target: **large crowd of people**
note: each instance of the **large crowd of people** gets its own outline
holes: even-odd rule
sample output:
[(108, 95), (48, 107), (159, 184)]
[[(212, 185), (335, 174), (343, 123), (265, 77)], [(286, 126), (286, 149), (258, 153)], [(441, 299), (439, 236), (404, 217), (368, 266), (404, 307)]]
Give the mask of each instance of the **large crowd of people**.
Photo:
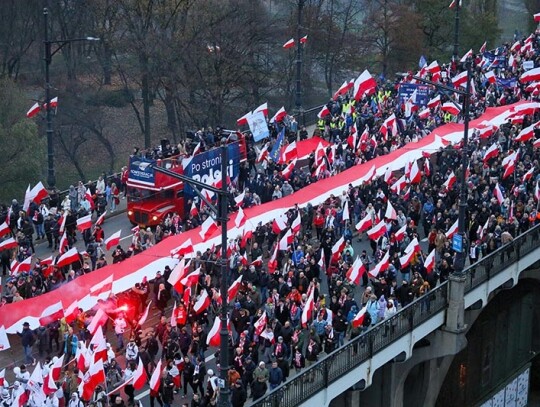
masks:
[[(241, 289), (234, 296), (230, 316), (229, 360), (231, 367), (226, 385), (231, 389), (232, 406), (244, 406), (248, 398), (256, 400), (289, 379), (292, 371), (298, 372), (345, 343), (446, 280), (453, 271), (455, 254), (447, 233), (458, 217), (460, 172), (466, 171), (467, 193), (467, 236), (471, 263), (490, 253), (539, 222), (537, 185), (539, 151), (533, 147), (534, 137), (525, 141), (514, 141), (521, 130), (540, 120), (539, 108), (530, 114), (511, 118), (486, 136), (478, 130), (471, 132), (467, 152), (460, 144), (444, 148), (414, 163), (421, 169), (421, 179), (412, 182), (409, 167), (359, 185), (352, 185), (340, 196), (331, 196), (322, 204), (290, 209), (284, 221), (289, 227), (300, 217), (302, 225), (286, 251), (275, 249), (285, 232), (269, 224), (257, 226), (248, 242), (239, 237), (229, 242), (229, 284), (242, 277)], [(134, 404), (134, 386), (107, 394), (133, 375), (140, 357), (149, 379), (161, 359), (165, 367), (155, 391), (151, 389), (149, 405), (171, 406), (176, 399), (191, 407), (216, 405), (219, 389), (216, 372), (206, 367), (205, 358), (212, 349), (206, 342), (220, 303), (218, 251), (210, 249), (196, 254), (189, 264), (189, 272), (200, 268), (200, 275), (187, 294), (171, 283), (172, 269), (159, 270), (151, 281), (143, 280), (122, 296), (112, 296), (101, 304), (112, 319), (102, 327), (116, 338), (115, 346), (109, 346), (105, 363), (106, 381), (95, 388), (90, 399), (81, 400), (78, 390), (81, 379), (78, 363), (67, 364), (57, 391), (47, 394), (45, 404), (32, 404), (33, 389), (27, 367), (35, 362), (32, 347), (37, 347), (45, 379), (58, 356), (67, 354), (66, 362), (76, 357), (80, 348), (90, 340), (91, 313), (80, 312), (73, 322), (55, 321), (34, 331), (22, 330), (22, 340), (25, 351), (26, 363), (16, 370), (16, 383), (2, 388), (0, 402), (9, 407), (24, 389), (30, 397), (29, 405), (100, 406)], [(249, 144), (248, 160), (229, 189), (234, 196), (244, 193), (243, 208), (284, 197), (314, 182), (397, 149), (422, 138), (438, 126), (450, 122), (463, 122), (463, 117), (440, 109), (446, 100), (457, 98), (430, 87), (430, 100), (440, 95), (441, 103), (432, 107), (426, 117), (417, 109), (408, 115), (398, 96), (399, 83), (410, 81), (410, 77), (379, 84), (375, 92), (355, 100), (350, 90), (327, 103), (329, 113), (318, 121), (316, 134), (331, 142), (322, 157), (312, 153), (306, 166), (296, 167), (291, 175), (282, 173), (285, 166), (268, 159), (260, 163), (253, 143)], [(479, 117), (487, 107), (506, 105), (519, 100), (538, 100), (536, 90), (516, 80), (522, 74), (524, 60), (538, 65), (539, 38), (537, 33), (519, 40), (520, 48), (508, 43), (498, 48), (497, 54), (506, 56), (507, 65), (493, 69), (481, 54), (471, 56), (466, 62), (455, 61), (436, 70), (421, 69), (420, 75), (446, 86), (472, 63), (471, 118)], [(52, 250), (59, 245), (58, 222), (60, 211), (69, 214), (66, 223), (71, 246), (77, 238), (74, 213), (101, 209), (86, 204), (86, 190), (73, 188), (66, 202), (32, 203), (26, 213), (14, 201), (8, 215), (10, 227), (21, 243), (16, 253), (4, 251), (1, 258), (6, 274), (14, 254), (19, 262), (32, 252), (33, 234), (46, 237)], [(104, 238), (99, 225), (83, 235), (88, 256), (67, 269), (53, 269), (34, 264), (31, 271), (11, 279), (2, 293), (3, 302), (23, 301), (107, 264), (99, 250)], [(128, 250), (119, 247), (112, 256), (115, 263), (171, 236), (196, 227), (209, 215), (203, 207), (196, 214), (172, 215), (154, 230), (137, 231)], [(353, 242), (367, 238), (354, 227), (368, 216), (373, 225), (384, 220), (386, 232), (374, 240), (368, 238), (369, 248), (358, 253)], [(349, 272), (357, 256), (369, 271), (388, 254), (388, 268), (376, 276), (363, 272), (359, 280), (351, 281)], [(144, 336), (138, 322), (150, 299), (162, 318)], [(283, 125), (287, 127), (287, 143), (301, 138), (289, 117), (282, 123), (273, 124), (270, 150)], [(400, 259), (413, 239), (428, 241), (405, 265)], [(120, 198), (124, 179), (110, 186), (109, 196)], [(392, 113), (396, 116), (396, 126), (382, 133), (381, 126)], [(312, 297), (315, 306), (307, 321), (302, 320), (303, 309)], [(364, 306), (368, 311), (360, 327), (351, 323)], [(108, 194), (100, 179), (91, 195)], [(197, 308), (197, 301), (207, 294), (211, 302), (203, 309)], [(434, 250), (435, 268), (427, 268), (424, 260)], [(461, 154), (469, 154), (469, 168), (461, 168)], [(403, 174), (407, 177), (404, 188), (393, 188)], [(384, 217), (390, 204), (395, 208), (395, 216)], [(344, 243), (337, 254), (333, 250), (341, 237)], [(495, 72), (495, 83), (488, 79), (487, 72)], [(120, 306), (121, 300), (130, 304), (128, 311)], [(351, 131), (359, 135), (351, 143)], [(198, 133), (200, 143), (207, 138)]]

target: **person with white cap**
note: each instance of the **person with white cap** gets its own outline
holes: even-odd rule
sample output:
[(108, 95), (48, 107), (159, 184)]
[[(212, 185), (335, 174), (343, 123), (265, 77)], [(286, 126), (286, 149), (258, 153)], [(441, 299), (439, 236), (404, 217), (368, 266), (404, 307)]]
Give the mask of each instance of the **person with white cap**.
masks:
[(3, 388), (0, 394), (0, 406), (3, 407), (10, 407), (11, 405), (11, 396), (8, 389), (7, 388)]
[(84, 407), (84, 405), (82, 401), (81, 401), (77, 392), (73, 392), (69, 401), (67, 407)]
[(217, 396), (218, 392), (218, 380), (217, 376), (214, 375), (214, 371), (212, 369), (208, 369), (207, 392), (212, 396), (209, 398), (213, 399)]

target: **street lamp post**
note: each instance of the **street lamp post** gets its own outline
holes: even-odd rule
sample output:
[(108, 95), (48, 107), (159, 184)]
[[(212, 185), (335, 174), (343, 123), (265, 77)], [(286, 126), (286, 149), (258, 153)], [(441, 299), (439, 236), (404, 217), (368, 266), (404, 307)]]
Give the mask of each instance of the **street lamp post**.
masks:
[(454, 41), (453, 60), (456, 64), (459, 58), (459, 24), (460, 18), (461, 0), (455, 0), (455, 18), (454, 37)]
[(298, 0), (297, 17), (297, 45), (296, 68), (296, 95), (295, 104), (297, 113), (301, 115), (302, 109), (302, 98), (301, 75), (303, 50), (301, 41), (302, 35), (301, 26), (302, 28), (302, 12), (304, 5), (305, 0)]
[[(54, 144), (52, 120), (52, 112), (50, 104), (51, 99), (50, 94), (50, 66), (53, 56), (68, 43), (82, 41), (99, 41), (99, 38), (91, 37), (79, 38), (54, 41), (49, 40), (48, 18), (49, 10), (45, 7), (43, 10), (44, 22), (44, 39), (45, 53), (44, 57), (45, 63), (45, 98), (46, 120), (47, 155), (48, 160), (47, 182), (49, 189), (55, 188), (56, 182), (54, 160)], [(52, 48), (53, 44), (57, 44), (57, 48), (53, 51)]]
[[(220, 319), (221, 323), (220, 338), (220, 378), (224, 384), (219, 393), (219, 406), (224, 407), (230, 407), (230, 390), (228, 386), (229, 357), (228, 308), (228, 270), (227, 247), (228, 233), (227, 229), (228, 215), (227, 169), (228, 157), (228, 149), (227, 145), (221, 145), (221, 188), (217, 188), (186, 176), (155, 165), (153, 169), (166, 175), (180, 180), (191, 185), (194, 191), (206, 204), (215, 214), (221, 225), (221, 257), (219, 261), (221, 274), (220, 287), (221, 298)], [(206, 199), (206, 198), (197, 188), (208, 190), (217, 194), (219, 209)]]

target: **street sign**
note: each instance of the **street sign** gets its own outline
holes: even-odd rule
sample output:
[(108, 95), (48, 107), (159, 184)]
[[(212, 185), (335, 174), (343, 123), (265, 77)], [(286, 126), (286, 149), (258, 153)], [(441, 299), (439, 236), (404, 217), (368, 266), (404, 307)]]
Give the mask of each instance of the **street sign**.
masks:
[(460, 234), (457, 233), (453, 235), (452, 244), (452, 246), (453, 250), (459, 253), (462, 253), (463, 249), (463, 236)]

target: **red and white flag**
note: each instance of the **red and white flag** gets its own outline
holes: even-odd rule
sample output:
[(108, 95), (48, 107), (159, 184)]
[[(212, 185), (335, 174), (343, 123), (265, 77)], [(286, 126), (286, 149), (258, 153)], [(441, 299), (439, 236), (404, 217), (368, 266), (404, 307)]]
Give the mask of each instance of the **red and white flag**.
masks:
[(486, 79), (487, 79), (490, 84), (495, 84), (496, 82), (496, 76), (494, 72), (493, 71), (489, 71), (484, 74), (484, 75)]
[(332, 114), (326, 105), (324, 105), (317, 115), (318, 118), (321, 119), (325, 118), (326, 116)]
[(445, 186), (447, 190), (451, 190), (453, 185), (457, 181), (457, 177), (455, 175), (453, 171), (452, 171), (443, 185)]
[(273, 219), (272, 230), (274, 234), (278, 235), (284, 230), (287, 228), (287, 219), (286, 215), (283, 214)]
[(105, 244), (106, 250), (110, 250), (112, 248), (116, 246), (120, 243), (121, 231), (121, 229), (113, 234), (108, 238), (105, 240)]
[(236, 205), (236, 206), (240, 208), (242, 205), (243, 207), (243, 203), (245, 196), (245, 189), (242, 193), (235, 197), (234, 198)]
[(232, 284), (229, 288), (228, 291), (228, 303), (232, 303), (238, 293), (239, 289), (240, 289), (243, 276), (241, 274)]
[(424, 266), (428, 274), (430, 274), (433, 272), (435, 264), (435, 249), (433, 249), (425, 259), (424, 262)]
[(441, 110), (450, 114), (456, 116), (462, 111), (462, 107), (456, 102), (446, 102), (441, 106)]
[(283, 46), (284, 49), (289, 49), (295, 46), (295, 41), (292, 37), (291, 39), (284, 43)]
[(63, 254), (57, 259), (56, 266), (59, 267), (64, 267), (69, 265), (77, 261), (80, 261), (80, 256), (76, 248), (72, 248)]
[(409, 177), (411, 185), (412, 184), (419, 184), (421, 181), (422, 174), (421, 173), (416, 160), (412, 163)]
[(483, 54), (486, 50), (487, 45), (487, 41), (486, 40), (480, 48), (479, 51), (480, 54)]
[(152, 301), (150, 301), (147, 305), (144, 312), (139, 319), (138, 324), (141, 328), (146, 321), (148, 317), (151, 304), (152, 304)]
[(301, 227), (301, 220), (300, 211), (299, 211), (296, 217), (293, 221), (291, 225), (292, 232), (296, 235), (300, 231)]
[[(9, 340), (4, 326), (2, 326), (4, 325), (0, 326), (0, 351), (3, 351), (11, 348)], [(5, 369), (3, 369), (0, 373), (0, 386), (4, 386)]]
[(183, 243), (181, 245), (174, 249), (170, 252), (172, 257), (178, 256), (182, 256), (186, 257), (191, 254), (194, 253), (194, 249), (191, 238), (189, 238)]
[(255, 334), (259, 336), (261, 335), (265, 328), (267, 323), (267, 315), (265, 310), (261, 315), (254, 324)]
[(485, 154), (483, 158), (484, 164), (492, 158), (497, 157), (499, 153), (499, 149), (497, 143), (495, 142), (489, 147)]
[(105, 218), (107, 211), (104, 211), (98, 218), (95, 223), (96, 226), (102, 225), (105, 219)]
[(537, 128), (540, 123), (540, 122), (537, 122), (521, 130), (514, 140), (516, 142), (525, 142), (533, 138), (534, 136), (535, 129)]
[(351, 323), (354, 328), (357, 328), (362, 326), (364, 321), (365, 315), (367, 311), (367, 307), (363, 307), (363, 308), (359, 310), (359, 311), (352, 320)]
[(91, 214), (79, 218), (76, 222), (77, 228), (81, 233), (87, 229), (91, 228), (92, 224)]
[(59, 253), (64, 253), (68, 250), (69, 246), (69, 242), (68, 240), (66, 231), (65, 230), (59, 242)]
[(337, 100), (339, 96), (344, 94), (348, 92), (349, 88), (350, 90), (353, 85), (354, 87), (354, 82), (351, 83), (350, 81), (344, 81), (344, 82), (336, 92), (334, 93), (333, 98), (335, 100)]
[(211, 302), (210, 298), (206, 289), (203, 289), (200, 294), (197, 300), (194, 304), (193, 309), (196, 315), (201, 313), (208, 308)]
[(278, 245), (279, 249), (284, 251), (288, 250), (290, 244), (292, 244), (294, 240), (294, 236), (291, 230), (292, 229), (288, 229), (286, 233), (284, 235), (280, 240)]
[(80, 313), (78, 300), (74, 300), (64, 311), (64, 317), (66, 321), (67, 324), (71, 324), (76, 319), (79, 314)]
[(101, 308), (100, 309), (99, 308), (88, 326), (88, 331), (89, 331), (91, 335), (95, 335), (97, 329), (101, 327), (107, 322), (108, 316)]
[(467, 80), (467, 71), (464, 71), (452, 78), (452, 84), (456, 87), (464, 86), (466, 84)]
[(504, 200), (504, 196), (501, 189), (500, 188), (499, 184), (497, 183), (494, 189), (494, 191), (493, 193), (497, 200), (500, 206), (502, 204)]
[(162, 367), (162, 361), (160, 358), (151, 376), (149, 384), (150, 390), (155, 394), (159, 392), (160, 385), (161, 381)]
[(284, 107), (282, 106), (270, 120), (270, 123), (277, 123), (283, 121), (283, 120), (287, 115), (287, 113)]
[(398, 194), (405, 188), (407, 184), (407, 180), (405, 174), (404, 175), (394, 182), (394, 183), (390, 188), (390, 189), (393, 193)]
[(260, 163), (267, 159), (269, 155), (268, 147), (268, 143), (266, 143), (263, 147), (258, 153), (257, 160), (256, 158), (256, 163)]
[(93, 354), (91, 359), (95, 362), (101, 359), (104, 363), (108, 361), (107, 353), (107, 344), (106, 339), (103, 333), (103, 330), (98, 326), (90, 341), (89, 346)]
[(375, 93), (376, 88), (377, 84), (375, 80), (369, 72), (368, 70), (364, 70), (360, 76), (355, 80), (354, 85), (353, 95), (354, 99), (358, 101), (362, 99), (365, 95), (369, 95)]
[(429, 100), (427, 105), (429, 109), (434, 109), (441, 105), (441, 100), (440, 95), (437, 95), (437, 96)]
[(539, 201), (540, 201), (540, 190), (539, 183), (538, 180), (535, 187), (535, 191), (534, 195), (536, 200)]
[(314, 296), (314, 291), (312, 288), (310, 291), (309, 289), (309, 294), (306, 302), (303, 309), (301, 317), (301, 322), (302, 326), (306, 327), (308, 323), (312, 316), (313, 311), (314, 307), (314, 301), (313, 294)]
[(386, 225), (384, 221), (385, 220), (382, 220), (371, 229), (367, 231), (367, 233), (368, 237), (372, 240), (377, 240), (381, 237), (386, 233)]
[(403, 240), (406, 234), (407, 226), (407, 224), (405, 224), (397, 231), (394, 233), (395, 240), (399, 242)]
[(371, 213), (368, 212), (365, 217), (360, 220), (355, 226), (356, 230), (360, 233), (368, 229), (372, 226), (373, 222), (372, 221), (372, 217)]
[(389, 258), (389, 251), (387, 251), (379, 263), (371, 270), (369, 272), (370, 275), (375, 278), (382, 272), (386, 271), (388, 268), (390, 263)]
[(18, 242), (12, 237), (9, 238), (4, 240), (5, 241), (0, 242), (0, 251), (14, 248), (18, 246)]
[(64, 312), (62, 302), (58, 300), (58, 302), (51, 305), (44, 309), (41, 314), (39, 320), (40, 326), (45, 327), (51, 323), (59, 320), (64, 317)]
[(447, 239), (452, 239), (453, 235), (458, 232), (458, 224), (459, 220), (456, 220), (446, 233), (445, 235)]
[(87, 400), (91, 398), (94, 391), (97, 386), (102, 383), (106, 380), (105, 374), (103, 366), (103, 361), (100, 360), (95, 363), (91, 363), (89, 369), (85, 374), (80, 384), (78, 389), (82, 399)]
[(0, 224), (0, 237), (2, 237), (10, 233), (11, 231), (10, 227), (9, 226), (9, 217), (6, 217), (6, 221)]
[(201, 275), (201, 267), (198, 267), (198, 268), (184, 277), (180, 282), (184, 287), (196, 285), (198, 283), (200, 275)]
[(140, 356), (139, 359), (137, 367), (132, 378), (133, 387), (137, 390), (138, 390), (142, 389), (145, 385), (147, 381), (147, 377), (142, 360), (141, 360)]
[(17, 262), (16, 266), (11, 268), (11, 274), (14, 275), (25, 272), (29, 272), (31, 270), (32, 262), (32, 256), (25, 258), (21, 263)]
[(237, 228), (241, 228), (246, 222), (247, 220), (247, 216), (245, 215), (243, 210), (242, 207), (238, 207), (238, 211), (235, 218), (235, 225)]
[(279, 163), (282, 164), (288, 163), (298, 158), (298, 152), (296, 142), (292, 142), (285, 147), (281, 153)]
[(360, 285), (360, 280), (362, 276), (366, 271), (365, 267), (359, 256), (357, 256), (355, 260), (349, 269), (346, 274), (346, 278), (352, 283), (356, 285)]
[(221, 325), (221, 321), (219, 316), (216, 316), (213, 324), (208, 334), (206, 344), (209, 346), (215, 347), (219, 347), (221, 342), (220, 337)]
[[(466, 62), (467, 58), (469, 58), (473, 56), (473, 50), (471, 49), (467, 52), (466, 52), (460, 60), (461, 64), (462, 63)], [(460, 1), (460, 8), (461, 6), (461, 0)]]
[(208, 217), (203, 223), (201, 226), (201, 230), (199, 234), (204, 242), (218, 230), (218, 226), (214, 220), (211, 216), (208, 216)]
[(525, 173), (522, 178), (522, 182), (524, 183), (531, 179), (534, 173), (535, 168), (533, 167)]
[(384, 216), (386, 219), (397, 220), (397, 212), (396, 212), (389, 199), (387, 202), (387, 206), (386, 211)]
[(332, 248), (332, 255), (331, 262), (337, 261), (337, 260), (345, 248), (346, 244), (346, 242), (343, 236), (341, 236), (334, 244)]

